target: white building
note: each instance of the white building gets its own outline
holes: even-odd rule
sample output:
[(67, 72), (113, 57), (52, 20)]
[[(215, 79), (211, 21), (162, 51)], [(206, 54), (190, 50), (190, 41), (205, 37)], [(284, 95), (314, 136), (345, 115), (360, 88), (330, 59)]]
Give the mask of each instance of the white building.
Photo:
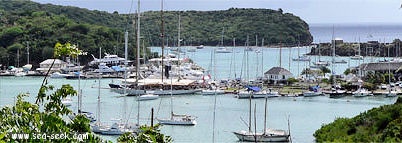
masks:
[(45, 73), (48, 71), (52, 64), (54, 61), (54, 63), (51, 69), (50, 73), (54, 72), (58, 71), (56, 72), (61, 72), (61, 68), (66, 67), (67, 63), (59, 59), (48, 59), (40, 63), (40, 67), (36, 69), (38, 72)]
[(293, 74), (289, 71), (286, 69), (279, 67), (274, 67), (264, 73), (265, 79), (269, 79), (267, 80), (271, 83), (277, 84), (275, 83), (286, 83), (286, 82), (289, 78), (293, 78)]

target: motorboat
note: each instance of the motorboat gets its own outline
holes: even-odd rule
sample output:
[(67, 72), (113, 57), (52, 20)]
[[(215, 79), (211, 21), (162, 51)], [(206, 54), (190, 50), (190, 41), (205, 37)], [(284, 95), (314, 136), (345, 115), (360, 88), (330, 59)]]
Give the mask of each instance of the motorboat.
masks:
[(352, 91), (352, 96), (357, 97), (363, 97), (372, 95), (372, 93), (366, 89), (364, 88), (359, 88), (359, 89), (353, 92)]
[[(122, 65), (124, 64), (126, 60), (123, 58), (117, 56), (119, 55), (116, 55), (105, 53), (105, 56), (102, 58), (100, 59), (96, 58), (93, 54), (92, 56), (94, 60), (89, 63), (89, 65), (99, 65), (101, 63), (105, 63), (107, 65)], [(127, 62), (129, 62), (128, 60)]]
[(68, 74), (63, 74), (59, 72), (55, 72), (51, 74), (50, 77), (51, 78), (65, 78), (70, 75)]
[(220, 48), (216, 49), (216, 53), (232, 53), (232, 50), (230, 50), (226, 47), (218, 47)]
[(204, 47), (204, 45), (200, 45), (195, 48), (199, 49), (203, 49)]

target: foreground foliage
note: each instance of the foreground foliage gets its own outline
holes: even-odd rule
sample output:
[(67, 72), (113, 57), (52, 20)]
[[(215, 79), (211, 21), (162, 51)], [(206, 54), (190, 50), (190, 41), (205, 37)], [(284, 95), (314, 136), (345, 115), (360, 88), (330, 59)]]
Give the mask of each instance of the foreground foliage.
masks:
[(140, 127), (141, 132), (136, 136), (130, 133), (126, 133), (120, 136), (117, 140), (119, 142), (141, 143), (169, 143), (173, 141), (171, 137), (170, 136), (166, 136), (163, 134), (161, 134), (159, 128), (160, 128), (160, 124), (158, 124), (154, 126), (153, 127), (144, 125)]
[[(76, 91), (69, 85), (64, 85), (51, 94), (46, 94), (47, 92), (53, 90), (53, 86), (44, 86), (40, 92), (46, 95), (40, 104), (33, 104), (23, 99), (29, 95), (25, 94), (21, 94), (17, 96), (17, 100), (14, 106), (7, 106), (0, 109), (0, 133), (5, 136), (0, 137), (1, 140), (7, 142), (76, 142), (80, 141), (91, 142), (101, 142), (102, 140), (90, 132), (89, 127), (89, 120), (82, 116), (77, 116), (73, 121), (69, 122), (66, 121), (62, 118), (71, 113), (71, 110), (61, 103), (62, 97), (72, 96), (76, 94)], [(65, 133), (69, 136), (72, 137), (78, 134), (83, 134), (87, 133), (89, 135), (82, 140), (79, 138), (68, 138), (56, 139), (44, 138), (36, 139), (32, 137), (38, 134), (42, 135), (45, 134), (49, 135), (54, 134), (61, 134)], [(31, 136), (27, 139), (16, 139), (11, 136), (11, 133), (22, 134), (28, 134)]]
[(392, 105), (386, 105), (376, 108), (374, 108), (355, 117), (351, 118), (338, 118), (332, 123), (323, 126), (313, 134), (317, 142), (402, 142), (402, 99), (400, 96), (397, 101)]

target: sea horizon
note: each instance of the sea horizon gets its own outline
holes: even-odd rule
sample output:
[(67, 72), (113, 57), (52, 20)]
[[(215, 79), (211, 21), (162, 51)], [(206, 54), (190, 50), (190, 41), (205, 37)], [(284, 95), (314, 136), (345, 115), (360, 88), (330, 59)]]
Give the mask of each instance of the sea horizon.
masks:
[(310, 32), (313, 36), (313, 43), (325, 43), (330, 42), (334, 38), (339, 38), (344, 40), (344, 42), (361, 42), (374, 41), (378, 41), (382, 43), (384, 42), (388, 43), (393, 41), (395, 39), (401, 39), (402, 34), (402, 24), (396, 23), (375, 23), (377, 22), (370, 23), (366, 23), (309, 23)]

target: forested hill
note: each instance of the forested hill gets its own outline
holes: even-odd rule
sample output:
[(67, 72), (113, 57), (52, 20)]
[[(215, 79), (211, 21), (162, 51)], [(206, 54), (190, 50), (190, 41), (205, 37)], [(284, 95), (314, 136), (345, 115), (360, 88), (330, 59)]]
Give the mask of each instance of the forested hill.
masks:
[[(236, 38), (236, 42), (239, 45), (244, 45), (249, 35), (249, 45), (255, 45), (255, 39), (256, 35), (260, 46), (263, 37), (265, 44), (275, 45), (279, 43), (290, 45), (295, 45), (299, 40), (301, 44), (310, 44), (312, 40), (308, 25), (298, 17), (288, 13), (283, 13), (281, 9), (277, 10), (263, 9), (242, 9), (232, 8), (228, 10), (216, 11), (171, 11), (163, 13), (166, 26), (166, 36), (169, 41), (175, 41), (172, 43), (177, 43), (177, 37), (179, 14), (181, 18), (181, 37), (186, 45), (201, 45), (220, 45), (222, 34), (224, 38), (224, 45), (232, 45), (233, 38)], [(154, 39), (158, 38), (160, 30), (160, 19), (161, 15), (160, 11), (152, 11), (143, 13), (143, 28), (145, 36)], [(154, 46), (160, 43), (153, 43)]]
[[(26, 48), (29, 42), (30, 51), (31, 61), (34, 65), (50, 57), (55, 43), (58, 42), (64, 43), (68, 41), (79, 45), (79, 48), (91, 54), (98, 55), (98, 48), (102, 47), (102, 52), (113, 53), (123, 56), (123, 39), (124, 31), (128, 29), (130, 40), (130, 45), (129, 53), (133, 53), (134, 41), (135, 33), (133, 27), (133, 20), (136, 20), (136, 14), (130, 14), (109, 13), (101, 11), (92, 11), (80, 8), (68, 6), (59, 6), (48, 4), (41, 4), (29, 1), (19, 0), (0, 0), (0, 64), (7, 65), (17, 65), (16, 55), (18, 48), (20, 51), (20, 65), (26, 64)], [(232, 39), (235, 38), (237, 45), (244, 45), (249, 35), (249, 44), (254, 46), (256, 34), (260, 45), (263, 37), (265, 45), (277, 45), (280, 43), (283, 45), (295, 45), (300, 41), (301, 44), (310, 44), (312, 40), (308, 25), (298, 17), (288, 13), (284, 13), (281, 9), (277, 10), (261, 9), (245, 9), (231, 8), (233, 9), (218, 11), (170, 11), (164, 12), (165, 30), (166, 41), (171, 46), (177, 42), (179, 14), (181, 18), (181, 33), (182, 45), (219, 45), (223, 34), (224, 40), (224, 45), (232, 45)], [(161, 11), (148, 11), (141, 14), (141, 36), (146, 45), (160, 46), (160, 39)], [(83, 62), (89, 61), (93, 57), (89, 56), (82, 58)], [(134, 60), (134, 55), (129, 57)]]

